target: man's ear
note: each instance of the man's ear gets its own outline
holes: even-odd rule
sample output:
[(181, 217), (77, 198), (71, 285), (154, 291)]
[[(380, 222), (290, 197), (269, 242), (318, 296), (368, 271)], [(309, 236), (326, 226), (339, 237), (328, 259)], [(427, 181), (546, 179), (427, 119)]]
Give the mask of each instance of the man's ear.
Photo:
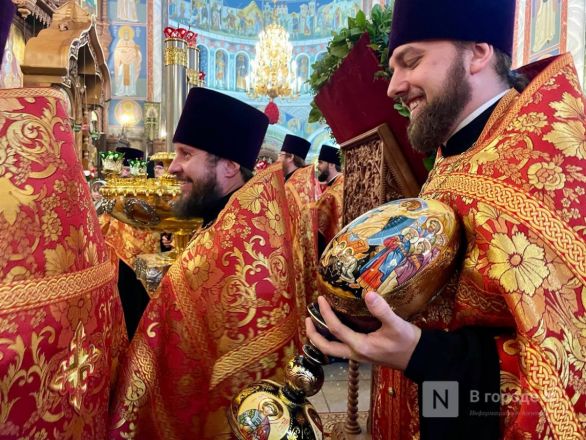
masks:
[(473, 43), (471, 47), (470, 69), (470, 74), (473, 75), (478, 73), (484, 70), (488, 66), (490, 66), (493, 59), (494, 54), (494, 50), (493, 46), (487, 43)]
[(230, 160), (226, 159), (220, 159), (219, 165), (221, 173), (227, 178), (232, 178), (240, 173), (240, 164)]

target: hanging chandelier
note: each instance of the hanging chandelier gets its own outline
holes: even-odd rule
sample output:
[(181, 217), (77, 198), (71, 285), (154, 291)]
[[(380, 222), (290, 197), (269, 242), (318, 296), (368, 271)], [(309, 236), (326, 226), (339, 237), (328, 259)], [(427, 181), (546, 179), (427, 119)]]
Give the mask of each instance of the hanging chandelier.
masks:
[(296, 78), (296, 63), (292, 59), (292, 45), (289, 39), (289, 35), (285, 29), (277, 23), (276, 2), (273, 11), (273, 19), (271, 24), (267, 25), (259, 35), (259, 39), (255, 47), (255, 58), (251, 63), (251, 70), (249, 90), (249, 94), (254, 97), (268, 96), (271, 101), (278, 97), (285, 98), (295, 98), (299, 93)]

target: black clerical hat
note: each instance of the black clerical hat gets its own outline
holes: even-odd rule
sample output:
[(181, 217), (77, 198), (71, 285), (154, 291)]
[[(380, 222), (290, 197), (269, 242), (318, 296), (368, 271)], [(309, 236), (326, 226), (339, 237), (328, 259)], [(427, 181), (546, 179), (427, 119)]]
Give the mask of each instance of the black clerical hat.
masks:
[(280, 151), (296, 155), (305, 160), (306, 157), (311, 145), (309, 141), (295, 135), (287, 134), (285, 138), (282, 147)]
[(510, 56), (512, 52), (515, 12), (515, 0), (395, 0), (391, 30), (389, 37), (389, 55), (398, 47), (407, 43), (428, 40), (452, 40), (482, 42), (488, 43)]
[(261, 111), (239, 100), (218, 92), (200, 87), (194, 87), (190, 91), (173, 138), (173, 142), (188, 145), (203, 150), (220, 157), (231, 160), (250, 170), (253, 169), (268, 126), (268, 117)]
[(15, 15), (15, 6), (11, 0), (0, 0), (0, 63), (2, 62), (4, 51), (10, 28), (10, 26)]
[(341, 164), (339, 153), (339, 149), (328, 145), (322, 145), (319, 155), (318, 160), (328, 162), (340, 166)]

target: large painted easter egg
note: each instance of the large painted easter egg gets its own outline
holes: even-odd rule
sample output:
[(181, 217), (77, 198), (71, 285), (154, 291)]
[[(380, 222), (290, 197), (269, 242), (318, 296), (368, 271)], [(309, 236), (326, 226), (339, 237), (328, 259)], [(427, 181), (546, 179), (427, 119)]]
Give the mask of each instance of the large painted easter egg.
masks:
[(412, 198), (392, 201), (361, 215), (341, 230), (328, 245), (321, 257), (319, 267), (319, 289), (321, 294), (325, 295), (339, 317), (350, 326), (360, 331), (371, 331), (381, 324), (369, 314), (363, 299), (367, 292), (376, 291), (387, 301), (398, 315), (406, 319), (421, 311), (428, 303), (447, 283), (453, 273), (460, 240), (458, 221), (452, 209), (439, 201)]

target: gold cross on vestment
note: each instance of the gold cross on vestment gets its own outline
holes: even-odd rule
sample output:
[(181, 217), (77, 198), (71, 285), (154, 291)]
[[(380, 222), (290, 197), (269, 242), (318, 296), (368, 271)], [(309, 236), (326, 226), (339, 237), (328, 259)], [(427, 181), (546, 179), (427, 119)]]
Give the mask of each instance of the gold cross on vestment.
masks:
[(80, 321), (69, 347), (70, 351), (69, 357), (60, 363), (59, 369), (57, 374), (51, 383), (50, 388), (62, 395), (69, 394), (69, 401), (73, 408), (79, 415), (82, 405), (83, 396), (87, 390), (88, 378), (94, 370), (94, 365), (101, 355), (101, 352), (92, 344), (88, 346), (84, 346), (85, 340), (85, 329)]

